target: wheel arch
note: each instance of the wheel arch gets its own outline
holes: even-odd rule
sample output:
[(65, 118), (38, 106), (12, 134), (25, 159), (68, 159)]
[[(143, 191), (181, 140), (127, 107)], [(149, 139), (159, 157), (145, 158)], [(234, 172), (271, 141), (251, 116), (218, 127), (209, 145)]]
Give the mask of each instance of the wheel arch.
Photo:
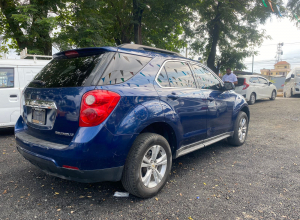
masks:
[(167, 123), (165, 122), (155, 122), (145, 127), (140, 133), (140, 134), (148, 132), (158, 134), (162, 136), (167, 140), (169, 144), (171, 149), (172, 155), (175, 155), (178, 147), (178, 144), (175, 130)]
[(245, 112), (246, 113), (248, 118), (248, 123), (250, 120), (250, 111), (248, 106), (243, 106), (245, 107), (242, 107), (240, 111)]

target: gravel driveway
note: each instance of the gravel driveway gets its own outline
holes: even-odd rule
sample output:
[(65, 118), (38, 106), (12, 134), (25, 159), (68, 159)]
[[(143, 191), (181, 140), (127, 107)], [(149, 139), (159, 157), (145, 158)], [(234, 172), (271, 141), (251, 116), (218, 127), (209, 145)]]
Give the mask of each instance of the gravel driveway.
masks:
[(300, 98), (278, 98), (274, 101), (267, 100), (259, 101), (250, 107), (251, 116), (248, 137), (246, 143), (240, 147), (232, 147), (223, 141), (179, 158), (173, 161), (173, 166), (169, 181), (165, 187), (156, 197), (149, 199), (140, 199), (130, 195), (128, 198), (120, 198), (112, 197), (115, 191), (123, 191), (122, 183), (106, 183), (86, 184), (63, 180), (45, 174), (25, 160), (16, 150), (13, 132), (12, 130), (0, 130), (0, 219), (125, 219), (248, 219), (300, 219)]

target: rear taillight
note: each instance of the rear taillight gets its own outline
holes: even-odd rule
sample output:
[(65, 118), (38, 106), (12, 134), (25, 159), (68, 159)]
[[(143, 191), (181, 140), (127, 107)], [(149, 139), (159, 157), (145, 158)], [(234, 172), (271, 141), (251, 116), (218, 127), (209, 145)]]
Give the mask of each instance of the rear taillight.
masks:
[(89, 127), (96, 126), (103, 122), (110, 114), (116, 106), (118, 103), (120, 99), (120, 95), (116, 93), (110, 91), (104, 90), (93, 90), (84, 94), (82, 98), (80, 113), (79, 126), (82, 127)]
[(243, 85), (243, 89), (241, 90), (244, 90), (248, 88), (250, 86), (248, 85), (250, 84), (246, 83), (246, 79), (245, 77)]

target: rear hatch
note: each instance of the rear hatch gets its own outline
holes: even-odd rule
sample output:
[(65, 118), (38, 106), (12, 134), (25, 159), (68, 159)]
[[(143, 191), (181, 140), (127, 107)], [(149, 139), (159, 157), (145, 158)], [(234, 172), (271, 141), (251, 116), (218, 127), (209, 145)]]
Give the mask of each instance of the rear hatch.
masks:
[(244, 90), (243, 91), (245, 79), (244, 77), (237, 77), (238, 81), (238, 83), (235, 88), (235, 92), (240, 93), (238, 94), (243, 94), (247, 92)]
[(79, 127), (79, 117), (82, 97), (86, 92), (95, 89), (96, 82), (100, 78), (103, 71), (109, 61), (112, 57), (114, 53), (103, 50), (92, 51), (84, 50), (77, 50), (58, 54), (49, 64), (44, 67), (41, 71), (27, 87), (24, 93), (23, 117), (27, 125), (26, 133), (35, 137), (43, 140), (61, 144), (69, 144)]

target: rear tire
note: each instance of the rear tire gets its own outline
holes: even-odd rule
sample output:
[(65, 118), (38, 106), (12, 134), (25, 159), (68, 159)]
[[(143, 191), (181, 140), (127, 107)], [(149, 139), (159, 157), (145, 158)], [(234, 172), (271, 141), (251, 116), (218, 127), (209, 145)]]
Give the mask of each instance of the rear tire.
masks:
[(251, 93), (249, 102), (248, 103), (249, 105), (253, 105), (254, 104), (256, 100), (256, 96), (255, 93)]
[(234, 133), (232, 137), (228, 138), (227, 139), (230, 144), (235, 146), (239, 146), (243, 145), (246, 139), (248, 131), (248, 117), (246, 113), (241, 111), (240, 111), (235, 121), (234, 126)]
[(271, 95), (270, 100), (275, 100), (276, 96), (276, 92), (277, 91), (273, 90)]
[(172, 164), (172, 155), (170, 147), (168, 141), (162, 136), (157, 134), (151, 133), (141, 133), (136, 139), (133, 144), (127, 157), (122, 177), (122, 183), (125, 189), (130, 193), (138, 197), (143, 198), (147, 198), (155, 196), (164, 186), (166, 183), (170, 173)]

